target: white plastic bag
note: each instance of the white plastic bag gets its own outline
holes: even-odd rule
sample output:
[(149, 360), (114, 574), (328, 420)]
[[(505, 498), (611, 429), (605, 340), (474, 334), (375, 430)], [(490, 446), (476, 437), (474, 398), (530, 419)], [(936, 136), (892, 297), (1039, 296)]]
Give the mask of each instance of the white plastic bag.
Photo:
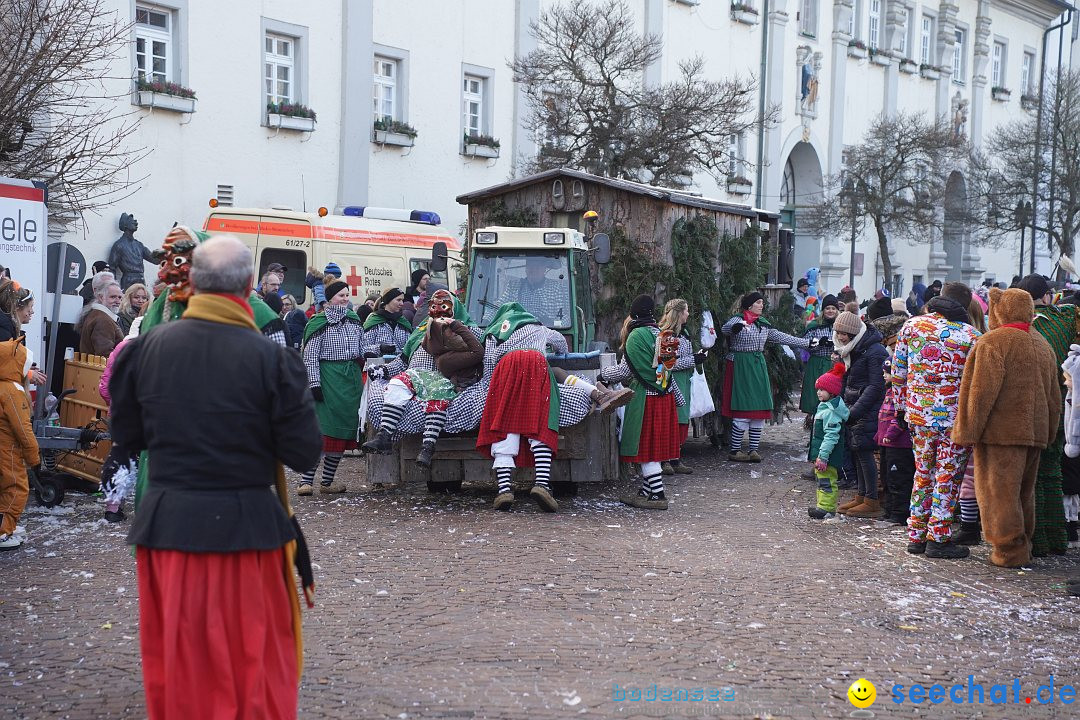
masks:
[(716, 339), (716, 331), (714, 319), (710, 310), (705, 310), (702, 314), (702, 319), (700, 335), (700, 345), (702, 349), (710, 349), (715, 345)]
[(701, 417), (709, 413), (715, 412), (715, 406), (709, 386), (704, 372), (695, 370), (691, 377), (690, 392), (690, 418), (692, 419)]
[(780, 346), (782, 350), (787, 356), (793, 360), (797, 359), (792, 349), (786, 345), (781, 344)]

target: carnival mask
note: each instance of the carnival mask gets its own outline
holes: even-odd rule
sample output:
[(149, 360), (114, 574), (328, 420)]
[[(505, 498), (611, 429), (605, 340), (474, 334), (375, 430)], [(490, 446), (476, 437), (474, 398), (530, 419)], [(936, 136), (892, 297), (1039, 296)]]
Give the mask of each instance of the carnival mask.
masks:
[(159, 265), (160, 269), (158, 275), (159, 280), (166, 284), (169, 293), (168, 298), (170, 302), (186, 303), (192, 294), (192, 290), (189, 277), (191, 265), (191, 256), (198, 243), (188, 235), (170, 232), (162, 248), (162, 258)]
[(454, 303), (453, 298), (448, 291), (440, 289), (430, 297), (428, 316), (434, 319), (443, 318), (453, 318), (454, 314)]
[(667, 370), (671, 370), (676, 361), (679, 348), (679, 337), (670, 331), (666, 330), (660, 333), (658, 340), (658, 360)]

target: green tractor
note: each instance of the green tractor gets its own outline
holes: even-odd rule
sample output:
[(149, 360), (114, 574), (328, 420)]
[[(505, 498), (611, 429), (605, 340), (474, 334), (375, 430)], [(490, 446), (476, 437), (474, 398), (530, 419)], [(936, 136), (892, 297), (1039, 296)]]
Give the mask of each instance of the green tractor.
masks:
[[(475, 323), (485, 327), (503, 303), (518, 302), (544, 324), (565, 336), (571, 353), (565, 356), (549, 356), (549, 364), (594, 381), (602, 368), (616, 361), (606, 344), (596, 338), (597, 324), (590, 281), (590, 262), (604, 264), (610, 260), (610, 240), (602, 233), (588, 239), (579, 231), (567, 228), (485, 227), (474, 232), (469, 240), (469, 274), (466, 306)], [(491, 461), (475, 450), (476, 432), (445, 436), (437, 444), (430, 475), (414, 463), (421, 441), (420, 435), (406, 436), (391, 456), (367, 455), (369, 479), (389, 484), (425, 481), (430, 491), (457, 491), (465, 479), (489, 478)], [(575, 494), (579, 483), (608, 481), (618, 478), (618, 443), (614, 416), (592, 413), (578, 425), (560, 430), (559, 445), (551, 473), (552, 488), (559, 494)], [(432, 268), (440, 271), (447, 262), (445, 254), (434, 253)]]

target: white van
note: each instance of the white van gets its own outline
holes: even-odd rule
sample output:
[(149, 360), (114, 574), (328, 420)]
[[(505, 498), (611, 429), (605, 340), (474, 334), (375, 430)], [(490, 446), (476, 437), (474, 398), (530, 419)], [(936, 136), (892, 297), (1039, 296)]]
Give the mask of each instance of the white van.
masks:
[[(432, 212), (360, 207), (345, 207), (342, 215), (330, 215), (324, 207), (315, 212), (249, 208), (214, 207), (202, 227), (206, 232), (234, 234), (250, 247), (255, 255), (258, 280), (273, 262), (288, 268), (281, 293), (294, 295), (303, 307), (313, 299), (304, 282), (309, 265), (321, 271), (329, 261), (336, 263), (343, 272), (341, 280), (351, 286), (354, 304), (362, 303), (370, 292), (381, 293), (392, 287), (404, 289), (410, 285), (411, 273), (417, 269), (430, 270), (433, 249), (442, 242), (450, 260), (460, 262), (462, 245), (459, 238), (438, 226), (439, 216)], [(446, 270), (431, 273), (431, 281), (456, 290), (456, 282), (450, 283)]]

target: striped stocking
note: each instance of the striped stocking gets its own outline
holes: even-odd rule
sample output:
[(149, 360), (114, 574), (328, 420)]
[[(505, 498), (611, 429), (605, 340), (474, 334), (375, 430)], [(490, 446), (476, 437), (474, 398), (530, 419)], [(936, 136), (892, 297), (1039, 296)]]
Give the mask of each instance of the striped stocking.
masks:
[(328, 487), (333, 481), (342, 458), (342, 453), (325, 453), (323, 460), (323, 468), (321, 484)]
[(535, 461), (535, 485), (546, 489), (550, 489), (549, 484), (552, 456), (552, 451), (547, 445), (540, 441), (535, 439), (529, 439), (530, 445)]

